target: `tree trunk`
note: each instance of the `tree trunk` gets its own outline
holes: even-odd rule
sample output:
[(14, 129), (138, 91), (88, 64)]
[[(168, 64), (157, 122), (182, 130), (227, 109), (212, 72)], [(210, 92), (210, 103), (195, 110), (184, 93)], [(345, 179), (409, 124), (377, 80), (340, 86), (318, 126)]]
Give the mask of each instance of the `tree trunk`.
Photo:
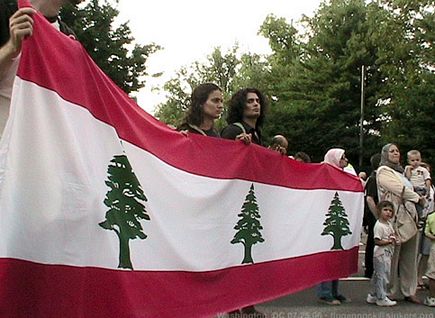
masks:
[(118, 268), (124, 268), (133, 269), (132, 262), (131, 264), (129, 245), (129, 240), (122, 237), (122, 235), (118, 234), (119, 242), (119, 263)]
[(333, 236), (334, 240), (334, 244), (332, 248), (334, 250), (343, 250), (343, 248), (341, 242), (341, 236), (335, 235)]
[(252, 257), (251, 251), (252, 245), (244, 244), (244, 258), (242, 262), (242, 264), (250, 263), (254, 263)]

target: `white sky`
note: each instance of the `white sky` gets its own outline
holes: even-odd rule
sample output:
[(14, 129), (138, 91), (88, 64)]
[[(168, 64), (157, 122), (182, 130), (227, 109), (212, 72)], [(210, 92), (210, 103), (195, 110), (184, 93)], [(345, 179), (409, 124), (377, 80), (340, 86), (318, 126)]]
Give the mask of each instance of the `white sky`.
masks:
[(320, 4), (321, 0), (222, 0), (218, 1), (196, 0), (185, 0), (181, 1), (171, 0), (144, 1), (120, 0), (118, 5), (120, 23), (128, 20), (133, 35), (137, 43), (146, 44), (153, 42), (160, 45), (165, 49), (152, 55), (148, 60), (147, 69), (149, 74), (164, 72), (163, 76), (158, 79), (147, 78), (146, 87), (138, 93), (138, 104), (148, 112), (153, 113), (155, 106), (166, 98), (151, 91), (152, 87), (160, 85), (175, 76), (175, 72), (182, 66), (186, 66), (197, 60), (203, 60), (211, 53), (213, 48), (220, 46), (224, 52), (238, 41), (241, 52), (270, 53), (268, 43), (266, 39), (256, 34), (268, 14), (272, 13), (276, 16), (286, 18), (288, 22), (299, 20), (303, 14), (311, 16)]

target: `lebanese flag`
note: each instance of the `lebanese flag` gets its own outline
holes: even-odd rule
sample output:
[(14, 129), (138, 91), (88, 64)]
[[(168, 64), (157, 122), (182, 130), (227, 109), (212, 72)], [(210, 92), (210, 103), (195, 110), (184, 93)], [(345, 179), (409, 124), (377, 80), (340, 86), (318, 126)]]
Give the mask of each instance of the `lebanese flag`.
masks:
[(302, 164), (263, 147), (191, 134), (186, 136), (169, 128), (141, 109), (106, 76), (88, 56), (80, 43), (58, 32), (41, 15), (35, 15), (34, 35), (24, 42), (18, 74), (14, 84), (10, 117), (0, 145), (0, 317), (64, 318), (97, 317), (141, 318), (146, 317), (208, 317), (248, 305), (259, 303), (307, 288), (322, 281), (345, 277), (357, 271), (358, 249), (362, 219), (363, 195), (359, 179), (326, 164)]

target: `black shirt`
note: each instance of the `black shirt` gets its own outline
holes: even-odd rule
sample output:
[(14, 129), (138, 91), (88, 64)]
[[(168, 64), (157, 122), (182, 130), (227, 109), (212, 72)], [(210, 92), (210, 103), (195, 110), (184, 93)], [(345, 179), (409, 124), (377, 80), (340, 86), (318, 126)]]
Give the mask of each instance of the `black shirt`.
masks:
[(204, 135), (211, 137), (215, 137), (219, 138), (220, 136), (218, 132), (214, 128), (207, 130), (200, 129), (199, 127), (192, 125), (186, 124), (188, 123), (184, 123), (177, 129), (180, 130), (186, 130), (191, 133), (199, 134)]
[[(242, 128), (237, 125), (233, 123), (225, 127), (221, 132), (221, 137), (227, 139), (235, 140), (237, 136), (244, 132), (243, 131)], [(252, 135), (252, 142), (259, 145), (262, 145), (261, 135), (261, 131), (257, 129), (253, 128), (243, 121), (239, 123), (244, 127), (246, 133)]]

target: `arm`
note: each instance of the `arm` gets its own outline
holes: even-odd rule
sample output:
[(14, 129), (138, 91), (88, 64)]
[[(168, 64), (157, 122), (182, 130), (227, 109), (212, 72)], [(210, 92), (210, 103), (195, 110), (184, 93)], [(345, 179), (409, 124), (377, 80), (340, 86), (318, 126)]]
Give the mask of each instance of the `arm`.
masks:
[(377, 238), (373, 239), (375, 240), (375, 245), (382, 246), (393, 244), (395, 243), (393, 242), (395, 242), (393, 238), (389, 238), (388, 240), (384, 240)]
[(21, 51), (21, 47), (23, 39), (28, 36), (31, 36), (33, 32), (33, 20), (31, 16), (35, 13), (35, 10), (29, 7), (20, 9), (13, 14), (9, 20), (9, 31), (10, 35), (9, 39), (0, 49), (0, 79), (2, 79), (11, 65), (14, 58), (18, 56)]
[(408, 188), (404, 187), (403, 183), (399, 176), (397, 176), (395, 172), (391, 169), (387, 168), (378, 169), (377, 177), (378, 179), (378, 184), (384, 189), (394, 194), (401, 198), (403, 190), (403, 199), (409, 201), (416, 203), (420, 202), (420, 196), (412, 190)]
[(221, 133), (221, 137), (226, 139), (237, 140), (241, 140), (246, 144), (250, 144), (252, 139), (252, 138), (251, 134), (244, 133), (241, 128), (237, 127), (236, 125), (230, 124), (230, 125), (224, 128)]
[(435, 240), (435, 233), (432, 233), (431, 228), (431, 227), (435, 227), (433, 226), (435, 225), (430, 223), (434, 221), (434, 218), (432, 217), (428, 217), (426, 221), (425, 230), (424, 235), (425, 233), (425, 236), (432, 240)]
[(370, 196), (367, 196), (366, 199), (367, 204), (369, 208), (369, 209), (376, 219), (377, 219), (377, 213), (376, 204), (374, 198)]
[(404, 167), (406, 168), (405, 169), (404, 174), (407, 179), (410, 179), (411, 178), (412, 166), (408, 165)]
[(376, 203), (378, 196), (376, 180), (376, 174), (374, 173), (370, 175), (366, 182), (365, 188), (366, 194), (366, 202), (369, 209), (376, 219), (378, 218), (377, 213)]

